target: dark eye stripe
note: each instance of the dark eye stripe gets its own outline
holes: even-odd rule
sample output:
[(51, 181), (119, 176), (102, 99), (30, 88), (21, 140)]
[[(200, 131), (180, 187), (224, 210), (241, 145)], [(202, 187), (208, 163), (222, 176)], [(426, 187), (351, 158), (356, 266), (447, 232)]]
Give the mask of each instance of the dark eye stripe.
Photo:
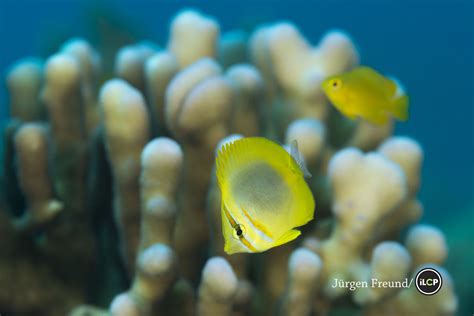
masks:
[[(239, 236), (239, 240), (251, 251), (253, 252), (257, 252), (257, 249), (251, 245), (249, 241), (242, 235), (243, 236)], [(227, 219), (233, 228), (234, 227), (237, 225), (237, 224), (233, 218), (232, 218), (225, 205), (224, 203), (223, 206), (224, 213)]]
[(223, 206), (224, 213), (227, 219), (233, 228), (234, 227), (237, 225), (237, 224), (233, 218), (232, 218), (227, 209), (224, 203)]

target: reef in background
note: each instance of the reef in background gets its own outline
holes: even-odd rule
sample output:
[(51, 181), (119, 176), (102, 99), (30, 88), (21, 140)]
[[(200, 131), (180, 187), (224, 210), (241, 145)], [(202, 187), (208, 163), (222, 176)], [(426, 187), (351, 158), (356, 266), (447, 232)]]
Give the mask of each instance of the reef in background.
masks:
[[(115, 57), (115, 77), (100, 85), (101, 61), (99, 53), (84, 39), (71, 39), (46, 61), (25, 58), (13, 66), (8, 75), (11, 119), (5, 131), (5, 202), (0, 213), (1, 249), (5, 252), (0, 261), (0, 311), (25, 315), (244, 315), (249, 314), (326, 315), (334, 311), (370, 315), (455, 315), (457, 300), (449, 273), (440, 267), (448, 255), (444, 236), (435, 226), (416, 224), (424, 208), (417, 198), (423, 154), (421, 146), (412, 138), (392, 136), (393, 122), (379, 128), (362, 121), (349, 121), (331, 109), (319, 86), (324, 78), (350, 69), (358, 64), (358, 53), (347, 35), (339, 31), (329, 31), (315, 48), (309, 44), (291, 22), (260, 26), (250, 36), (239, 30), (222, 34), (216, 20), (191, 10), (181, 12), (173, 19), (166, 49), (146, 41), (122, 48)], [(302, 238), (260, 254), (241, 254), (228, 256), (224, 253), (220, 219), (220, 196), (213, 170), (216, 149), (238, 137), (260, 135), (288, 144), (295, 139), (312, 175), (310, 182), (316, 201), (315, 220), (305, 226)], [(404, 281), (425, 265), (436, 266), (445, 281), (439, 294), (424, 297), (413, 288), (362, 288), (355, 291), (343, 287), (333, 288), (334, 279), (368, 281), (375, 277), (381, 281)], [(80, 304), (99, 301), (109, 304), (109, 309)], [(401, 231), (408, 226), (406, 237), (400, 241)], [(121, 282), (130, 288), (121, 294)]]

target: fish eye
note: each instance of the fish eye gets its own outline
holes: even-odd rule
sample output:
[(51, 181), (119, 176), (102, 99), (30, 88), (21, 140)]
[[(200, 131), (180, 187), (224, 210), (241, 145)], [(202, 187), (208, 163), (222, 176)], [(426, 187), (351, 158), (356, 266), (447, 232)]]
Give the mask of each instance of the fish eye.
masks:
[(245, 232), (245, 230), (244, 226), (240, 224), (236, 224), (233, 228), (233, 237), (237, 239), (238, 239), (242, 238)]
[(331, 82), (331, 86), (336, 89), (337, 87), (338, 89), (341, 85), (341, 81), (339, 79), (335, 79)]

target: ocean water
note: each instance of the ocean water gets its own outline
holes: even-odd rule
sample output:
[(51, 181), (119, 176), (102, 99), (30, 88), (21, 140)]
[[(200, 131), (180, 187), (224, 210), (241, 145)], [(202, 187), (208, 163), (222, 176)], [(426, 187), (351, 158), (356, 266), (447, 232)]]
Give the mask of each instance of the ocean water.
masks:
[[(405, 123), (397, 123), (396, 134), (413, 137), (422, 144), (425, 156), (420, 197), (426, 209), (422, 222), (436, 224), (446, 235), (451, 251), (447, 264), (448, 269), (455, 279), (459, 292), (469, 291), (472, 298), (474, 277), (467, 264), (459, 264), (474, 260), (474, 252), (466, 240), (473, 240), (474, 226), (474, 0), (419, 1), (341, 1), (150, 1), (66, 1), (0, 0), (0, 73), (3, 78), (8, 67), (18, 59), (27, 56), (47, 57), (66, 39), (79, 36), (90, 40), (93, 44), (100, 40), (96, 30), (105, 20), (123, 29), (127, 36), (135, 40), (146, 39), (165, 45), (168, 34), (170, 19), (183, 8), (195, 8), (217, 19), (223, 31), (241, 28), (249, 30), (262, 23), (286, 20), (294, 22), (308, 40), (315, 45), (327, 30), (337, 28), (347, 32), (358, 47), (362, 64), (370, 65), (383, 73), (394, 75), (403, 83), (411, 99), (410, 119)], [(3, 79), (0, 89), (0, 117), (3, 123), (8, 116), (8, 98)], [(474, 312), (473, 302), (461, 302), (463, 311)], [(468, 293), (459, 293), (462, 298)]]

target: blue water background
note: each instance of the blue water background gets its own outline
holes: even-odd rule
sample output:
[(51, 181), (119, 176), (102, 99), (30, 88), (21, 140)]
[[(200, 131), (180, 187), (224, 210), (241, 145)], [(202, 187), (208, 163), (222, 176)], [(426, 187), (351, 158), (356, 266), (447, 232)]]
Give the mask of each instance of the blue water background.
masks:
[[(244, 27), (249, 28), (261, 23), (284, 20), (294, 21), (303, 33), (313, 44), (329, 29), (338, 28), (346, 31), (351, 35), (359, 50), (362, 62), (388, 74), (394, 75), (404, 84), (411, 98), (411, 115), (408, 123), (397, 123), (396, 134), (407, 135), (418, 140), (424, 148), (425, 158), (420, 196), (426, 208), (423, 221), (436, 224), (448, 235), (448, 240), (457, 241), (455, 234), (461, 234), (472, 241), (473, 219), (474, 139), (474, 99), (473, 95), (474, 83), (474, 1), (447, 0), (443, 1), (314, 1), (197, 1), (193, 2), (171, 1), (29, 1), (0, 0), (0, 70), (3, 76), (8, 66), (20, 57), (37, 55), (44, 57), (56, 46), (55, 39), (79, 36), (94, 39), (94, 33), (90, 21), (92, 13), (112, 16), (130, 26), (130, 31), (140, 38), (153, 40), (165, 46), (170, 20), (180, 9), (192, 7), (217, 18), (223, 31)], [(3, 81), (0, 91), (0, 117), (5, 118), (7, 114), (5, 86)], [(464, 248), (459, 252), (473, 258), (472, 250)]]

